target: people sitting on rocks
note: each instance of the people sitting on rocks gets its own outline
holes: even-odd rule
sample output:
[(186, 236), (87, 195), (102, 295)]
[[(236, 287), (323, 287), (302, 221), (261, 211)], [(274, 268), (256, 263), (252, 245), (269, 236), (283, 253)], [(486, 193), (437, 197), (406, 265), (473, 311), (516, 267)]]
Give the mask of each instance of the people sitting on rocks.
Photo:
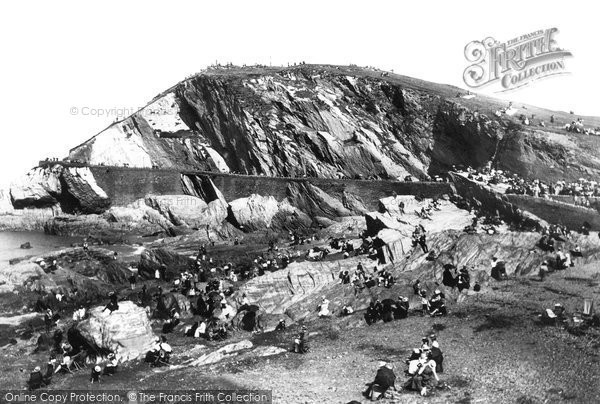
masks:
[(221, 341), (227, 339), (229, 335), (227, 327), (225, 323), (221, 321), (214, 321), (209, 324), (207, 335), (207, 339), (213, 341)]
[(100, 366), (98, 365), (97, 365), (92, 368), (90, 377), (90, 381), (92, 384), (95, 383), (100, 383), (100, 379), (102, 374), (102, 370)]
[(386, 288), (389, 288), (393, 286), (395, 282), (395, 280), (393, 276), (389, 271), (384, 269), (380, 272), (379, 281), (380, 285)]
[(52, 309), (48, 308), (47, 308), (44, 313), (44, 322), (46, 329), (47, 334), (52, 328), (53, 327), (54, 327), (59, 318), (59, 315), (54, 313)]
[(385, 397), (385, 393), (390, 389), (395, 390), (395, 386), (396, 376), (393, 370), (393, 365), (384, 361), (379, 361), (378, 368), (374, 381), (368, 384), (367, 383), (368, 389), (362, 394), (367, 398), (373, 401), (379, 400)]
[(492, 257), (491, 270), (491, 277), (498, 281), (505, 280), (507, 279), (507, 275), (504, 261), (499, 261), (497, 257), (493, 256), (495, 257)]
[(463, 266), (460, 271), (457, 278), (457, 287), (460, 293), (464, 290), (469, 290), (470, 288), (470, 276), (469, 272), (467, 268)]
[(299, 334), (294, 340), (293, 352), (298, 353), (303, 353), (301, 354), (308, 352), (309, 349), (307, 335), (307, 326), (303, 325)]
[(86, 318), (87, 312), (84, 306), (83, 305), (79, 305), (79, 308), (73, 312), (72, 318), (74, 322), (78, 322), (83, 320)]
[(161, 336), (160, 341), (157, 345), (158, 351), (152, 364), (152, 366), (156, 367), (168, 365), (170, 361), (170, 357), (172, 352), (171, 346), (167, 343), (167, 339), (165, 336)]
[(418, 278), (413, 284), (413, 286), (412, 286), (414, 294), (420, 296), (421, 294), (421, 286), (420, 281)]
[(117, 370), (118, 364), (118, 360), (113, 352), (108, 355), (108, 361), (104, 369), (103, 375), (111, 376), (115, 374)]
[(381, 319), (385, 322), (389, 322), (393, 321), (394, 317), (393, 313), (394, 313), (396, 302), (392, 299), (385, 299), (380, 303), (382, 304), (381, 315)]
[(327, 317), (331, 315), (329, 308), (330, 301), (324, 296), (323, 296), (320, 304), (318, 308), (318, 316), (321, 317)]
[(171, 308), (170, 312), (169, 313), (169, 317), (165, 323), (163, 324), (162, 333), (165, 334), (171, 333), (180, 322), (180, 317), (179, 312), (175, 309), (177, 308)]
[(160, 337), (156, 337), (154, 341), (154, 343), (150, 350), (146, 353), (145, 358), (145, 362), (153, 364), (157, 359), (161, 348), (160, 344), (161, 340)]
[(409, 304), (409, 300), (407, 297), (399, 296), (397, 301), (396, 304), (396, 309), (394, 313), (394, 318), (397, 319), (403, 319), (407, 317), (408, 316)]
[(340, 283), (343, 284), (349, 284), (351, 280), (348, 270), (342, 270), (344, 271), (340, 271), (339, 277), (340, 279)]
[(188, 331), (186, 334), (187, 336), (191, 336), (195, 338), (203, 337), (207, 337), (206, 330), (207, 332), (207, 324), (206, 320), (203, 320), (199, 322), (194, 323), (196, 324), (196, 328)]
[(72, 364), (72, 360), (70, 356), (68, 355), (63, 355), (62, 361), (57, 367), (54, 373), (56, 374), (59, 373), (72, 373), (71, 369), (70, 368)]
[(280, 319), (275, 329), (275, 331), (285, 331), (286, 329), (287, 328), (285, 319)]
[(445, 303), (445, 299), (444, 296), (438, 288), (434, 293), (433, 297), (429, 301), (430, 312), (429, 312), (431, 316), (443, 316), (447, 315), (447, 311)]

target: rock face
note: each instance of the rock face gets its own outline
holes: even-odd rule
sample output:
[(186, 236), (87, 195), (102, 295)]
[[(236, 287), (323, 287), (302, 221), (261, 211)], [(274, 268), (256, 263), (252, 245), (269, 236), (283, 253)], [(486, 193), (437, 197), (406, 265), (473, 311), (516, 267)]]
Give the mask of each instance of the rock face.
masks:
[(144, 309), (129, 301), (121, 301), (119, 305), (119, 309), (108, 315), (108, 311), (102, 313), (103, 307), (97, 307), (89, 311), (89, 318), (78, 324), (77, 329), (89, 343), (96, 347), (113, 352), (121, 362), (138, 358), (146, 353), (152, 346), (155, 336), (152, 331), (147, 313)]
[(305, 65), (288, 68), (211, 69), (185, 80), (158, 96), (145, 108), (129, 117), (112, 125), (83, 144), (72, 149), (69, 157), (94, 164), (168, 167), (206, 169), (214, 171), (272, 175), (308, 175), (334, 178), (340, 175), (350, 178), (363, 177), (398, 178), (409, 174), (423, 179), (456, 163), (479, 167), (493, 159), (502, 169), (511, 169), (521, 174), (532, 173), (543, 179), (560, 171), (575, 176), (581, 168), (589, 168), (591, 174), (598, 174), (598, 166), (589, 148), (577, 141), (568, 144), (540, 130), (476, 111), (503, 107), (503, 102), (487, 99), (464, 100), (456, 97), (456, 88), (429, 83), (392, 74), (384, 77), (377, 71), (355, 67)]
[[(523, 127), (515, 119), (477, 112), (503, 106), (502, 102), (476, 97), (470, 101), (456, 96), (455, 88), (356, 67), (302, 65), (288, 68), (209, 69), (181, 82), (159, 95), (140, 111), (118, 122), (70, 151), (69, 159), (94, 165), (167, 168), (180, 171), (193, 170), (273, 176), (381, 179), (397, 179), (409, 174), (418, 179), (426, 179), (437, 173), (445, 173), (454, 163), (480, 167), (491, 161), (498, 168), (546, 180), (577, 178), (584, 172), (592, 176), (600, 175), (600, 165), (584, 141), (558, 132), (559, 128)], [(1, 197), (0, 210), (9, 214), (12, 208), (54, 208), (65, 214), (101, 214), (109, 208), (111, 202), (87, 168), (48, 163), (35, 169), (10, 190), (10, 208)], [(158, 215), (144, 211), (145, 229), (162, 228), (174, 235), (178, 230), (222, 223), (227, 203), (210, 179), (192, 174), (181, 176), (182, 193), (197, 197), (206, 203), (189, 206), (174, 205), (169, 198), (155, 197), (146, 202)], [(334, 197), (329, 189), (321, 189), (306, 183), (290, 182), (285, 190), (288, 202), (311, 218), (322, 217), (330, 219), (367, 213), (359, 194), (347, 192)], [(268, 192), (257, 188), (240, 197), (255, 193), (268, 197)], [(20, 220), (12, 217), (1, 227), (10, 228)], [(119, 212), (112, 212), (111, 220), (120, 221)], [(260, 226), (275, 218), (260, 217)], [(460, 193), (468, 192), (468, 188), (458, 186)], [(248, 205), (237, 212), (250, 212)], [(493, 205), (509, 206), (496, 200)]]
[(246, 231), (253, 231), (268, 228), (275, 230), (288, 229), (309, 226), (312, 221), (305, 213), (292, 206), (285, 200), (279, 202), (272, 196), (264, 197), (253, 193), (250, 197), (237, 199), (230, 202), (229, 206), (230, 214), (230, 220), (234, 225), (243, 226)]
[(213, 227), (220, 225), (227, 216), (227, 206), (218, 199), (207, 204), (203, 199), (194, 196), (184, 195), (167, 195), (161, 196), (155, 195), (151, 195), (145, 198), (146, 205), (153, 209), (175, 226), (183, 226), (199, 228), (208, 225)]
[(51, 207), (57, 205), (66, 213), (102, 213), (110, 204), (110, 200), (104, 191), (97, 185), (93, 175), (89, 169), (84, 167), (65, 167), (58, 164), (33, 169), (16, 185), (12, 186), (10, 190), (12, 203), (15, 208), (34, 207)]

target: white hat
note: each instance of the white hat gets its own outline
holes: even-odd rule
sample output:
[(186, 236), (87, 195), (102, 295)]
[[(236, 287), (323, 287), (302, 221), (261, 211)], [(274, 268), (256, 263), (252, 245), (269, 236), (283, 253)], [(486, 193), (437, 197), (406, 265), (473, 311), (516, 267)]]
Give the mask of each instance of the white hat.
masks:
[(101, 367), (98, 365), (94, 367), (94, 371), (99, 372), (101, 371)]
[(37, 366), (34, 368), (34, 372), (38, 372), (42, 370), (41, 369), (39, 366)]
[(433, 341), (432, 343), (432, 347), (439, 348), (439, 343), (437, 341)]
[(379, 369), (381, 367), (387, 366), (386, 365), (388, 364), (384, 361), (379, 361), (378, 364)]

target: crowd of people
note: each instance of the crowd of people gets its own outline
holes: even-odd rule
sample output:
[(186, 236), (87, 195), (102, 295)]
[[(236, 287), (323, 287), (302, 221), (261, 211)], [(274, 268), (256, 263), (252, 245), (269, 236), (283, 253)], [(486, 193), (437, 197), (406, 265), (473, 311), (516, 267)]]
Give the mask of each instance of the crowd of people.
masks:
[(506, 194), (514, 194), (527, 195), (537, 197), (546, 197), (562, 195), (565, 196), (572, 196), (574, 204), (589, 207), (592, 199), (600, 196), (600, 187), (597, 181), (580, 178), (576, 181), (557, 181), (553, 183), (548, 183), (537, 179), (527, 180), (518, 176), (517, 174), (511, 174), (506, 171), (493, 169), (489, 163), (483, 170), (478, 171), (470, 167), (461, 170), (454, 165), (452, 170), (464, 175), (469, 179), (484, 183), (488, 185), (504, 185)]
[[(103, 376), (112, 376), (117, 372), (119, 361), (114, 352), (105, 353), (97, 351), (94, 347), (86, 343), (80, 339), (74, 327), (69, 328), (65, 339), (64, 330), (55, 322), (46, 323), (46, 335), (52, 335), (49, 344), (49, 358), (43, 373), (40, 365), (36, 366), (30, 374), (27, 383), (28, 389), (33, 390), (49, 386), (56, 375), (65, 374), (71, 374), (86, 368), (88, 364), (93, 363), (91, 370), (90, 381), (98, 383)], [(73, 312), (73, 325), (86, 318), (87, 312), (83, 306)], [(45, 319), (57, 317), (51, 309), (47, 309), (44, 315)], [(44, 345), (45, 337), (41, 335), (38, 340), (38, 350)], [(79, 342), (74, 347), (72, 341)]]

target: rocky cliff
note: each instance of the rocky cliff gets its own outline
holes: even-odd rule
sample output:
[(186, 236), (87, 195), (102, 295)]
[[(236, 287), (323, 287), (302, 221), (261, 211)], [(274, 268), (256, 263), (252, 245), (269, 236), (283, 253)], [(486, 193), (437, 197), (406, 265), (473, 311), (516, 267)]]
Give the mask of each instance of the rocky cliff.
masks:
[[(577, 178), (584, 174), (596, 177), (600, 172), (600, 160), (593, 153), (596, 139), (563, 131), (561, 125), (570, 115), (536, 109), (537, 119), (548, 121), (551, 114), (555, 116), (555, 124), (544, 127), (523, 126), (512, 116), (493, 114), (505, 103), (479, 96), (467, 100), (457, 95), (458, 89), (364, 68), (320, 65), (303, 65), (287, 68), (230, 68), (208, 69), (182, 81), (158, 96), (143, 109), (114, 124), (70, 151), (69, 157), (93, 168), (46, 164), (31, 171), (24, 180), (9, 190), (11, 208), (51, 208), (61, 214), (100, 214), (118, 203), (100, 185), (120, 184), (117, 192), (124, 192), (123, 184), (134, 178), (127, 173), (111, 173), (112, 168), (125, 166), (143, 168), (144, 180), (130, 185), (137, 190), (136, 199), (150, 193), (158, 195), (184, 193), (201, 198), (208, 205), (217, 198), (210, 180), (198, 175), (182, 174), (180, 181), (172, 180), (188, 170), (294, 177), (397, 179), (409, 175), (422, 180), (446, 172), (455, 164), (480, 167), (489, 162), (525, 177), (538, 177), (542, 179)], [(285, 184), (285, 199), (310, 217), (334, 218), (362, 214), (369, 210), (360, 194), (349, 192), (334, 195), (311, 184), (292, 182)], [(175, 225), (204, 226), (207, 220), (182, 220), (171, 205), (167, 212), (155, 204), (151, 207)], [(283, 198), (273, 194), (272, 190), (256, 189), (227, 201), (258, 194), (266, 198), (273, 195), (279, 204)], [(172, 170), (162, 177), (151, 167)], [(522, 105), (520, 112), (527, 115), (532, 109)]]
[(501, 168), (510, 168), (522, 174), (538, 173), (544, 178), (544, 168), (552, 169), (547, 174), (572, 170), (598, 173), (600, 162), (580, 140), (554, 136), (558, 128), (535, 128), (522, 126), (509, 116), (498, 117), (492, 113), (503, 104), (483, 97), (467, 100), (456, 96), (458, 89), (394, 75), (383, 75), (376, 71), (354, 67), (304, 65), (291, 68), (236, 68), (207, 70), (181, 82), (159, 96), (146, 107), (71, 150), (69, 157), (94, 164), (190, 168), (275, 176), (293, 176), (297, 175), (396, 178), (411, 174), (422, 179), (459, 163), (479, 167), (493, 160)]

